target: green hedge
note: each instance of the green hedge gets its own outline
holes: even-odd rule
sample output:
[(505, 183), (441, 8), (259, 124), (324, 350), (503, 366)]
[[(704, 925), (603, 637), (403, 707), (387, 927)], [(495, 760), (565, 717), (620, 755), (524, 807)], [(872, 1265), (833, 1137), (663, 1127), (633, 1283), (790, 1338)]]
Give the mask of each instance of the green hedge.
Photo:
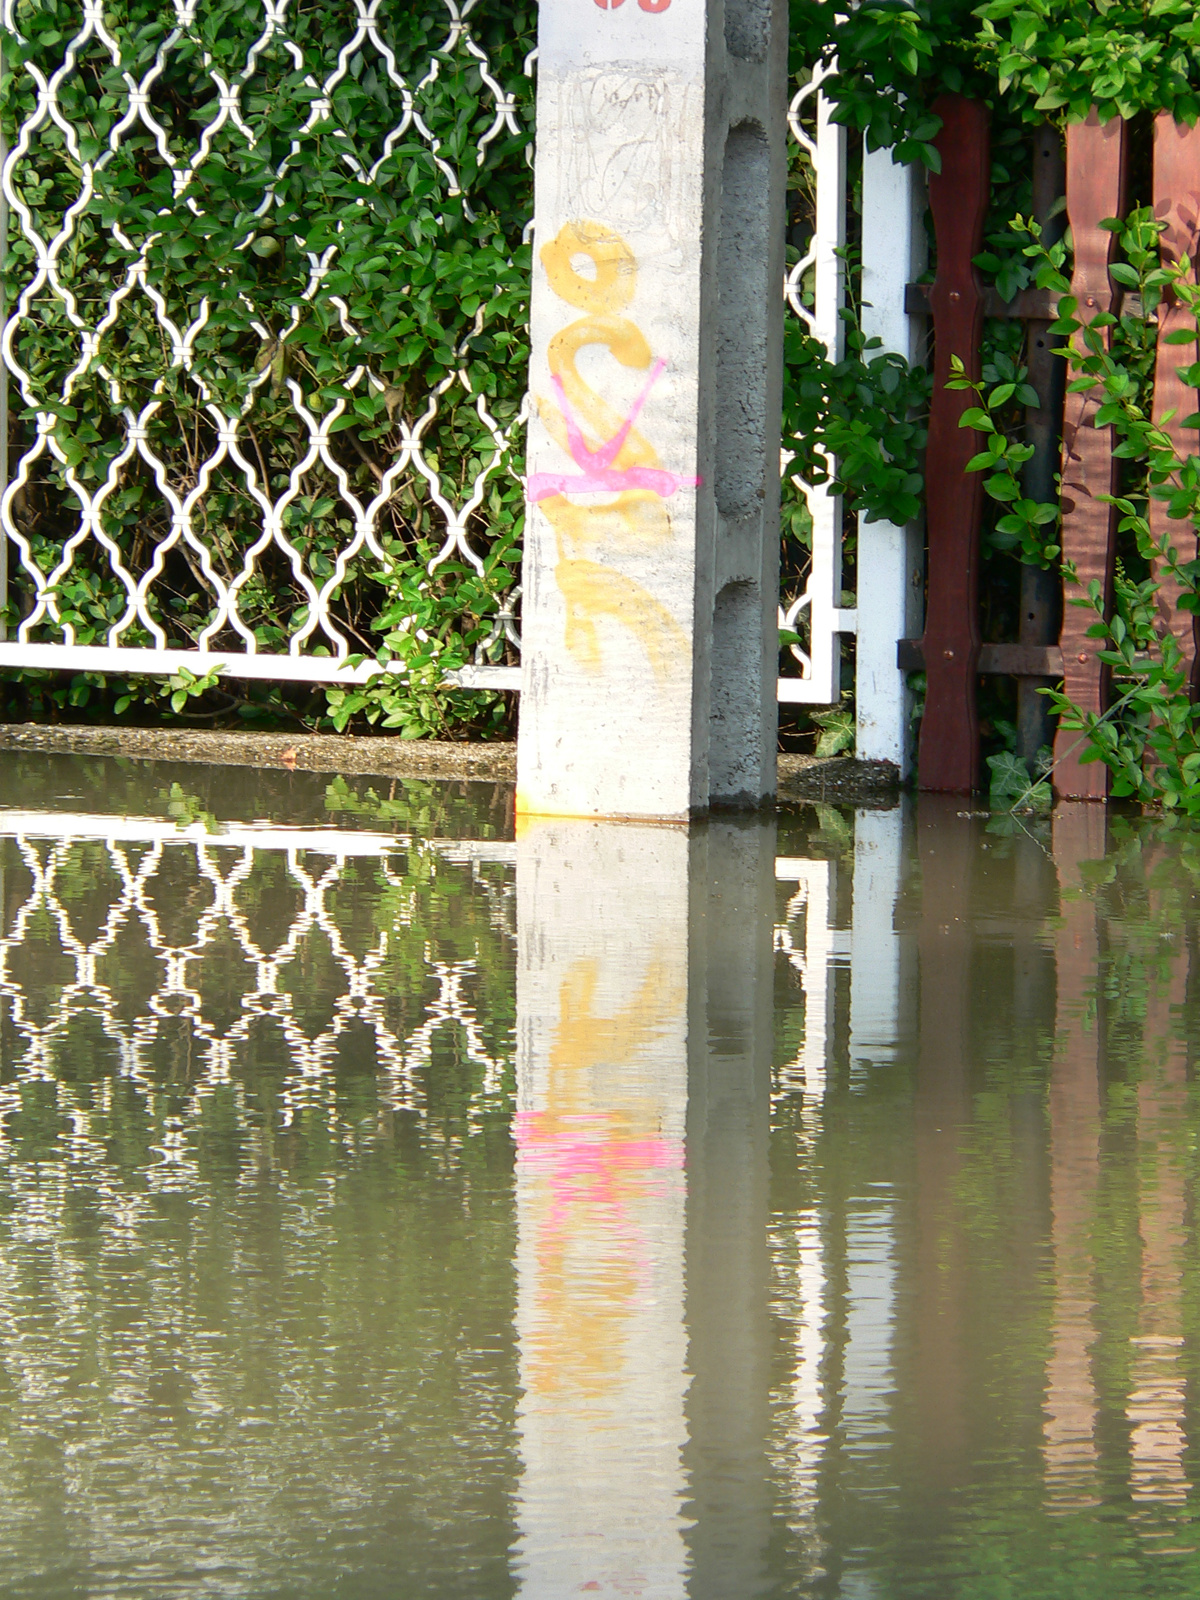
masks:
[[(75, 0), (18, 0), (17, 37), (6, 35), (3, 117), (10, 145), (37, 117), (40, 89), (75, 54), (56, 91), (63, 126), (44, 116), (16, 167), (8, 278), (10, 303), (26, 292), (13, 343), (11, 465), (37, 441), (38, 415), (53, 416), (52, 445), (34, 460), (13, 509), (34, 561), (48, 573), (80, 523), (80, 496), (97, 494), (140, 416), (158, 469), (135, 455), (104, 502), (99, 522), (137, 577), (171, 528), (171, 509), (155, 475), (182, 499), (219, 452), (218, 414), (239, 418), (242, 459), (215, 464), (197, 509), (196, 530), (227, 582), (264, 526), (254, 489), (277, 503), (295, 483), (281, 526), (319, 587), (356, 529), (346, 493), (368, 504), (443, 382), (436, 416), (423, 433), (424, 458), (457, 510), (495, 449), (478, 407), (511, 429), (524, 396), (529, 252), (522, 235), (531, 210), (532, 81), (524, 66), (536, 33), (533, 1), (478, 0), (460, 37), (442, 5), (386, 6), (374, 37), (355, 42), (357, 10), (350, 0), (313, 0), (287, 7), (285, 33), (265, 37), (261, 0), (204, 0), (184, 24), (159, 0), (112, 0), (103, 11), (109, 37), (75, 40), (82, 10)], [(415, 464), (398, 475), (377, 520), (382, 559), (364, 548), (340, 584), (335, 614), (354, 650), (406, 658), (412, 685), (329, 702), (269, 690), (240, 709), (344, 722), (353, 713), (417, 734), (462, 717), (488, 722), (497, 707), (476, 695), (446, 701), (430, 691), (443, 670), (469, 656), (516, 577), (522, 512), (518, 455), (507, 453), (468, 524), (472, 547), (487, 558), (483, 577), (456, 553), (429, 578), (425, 569), (445, 543), (447, 522)], [(286, 550), (266, 548), (241, 605), (260, 650), (279, 651), (307, 618), (307, 600)], [(100, 642), (126, 608), (125, 591), (94, 544), (84, 545), (58, 596), (79, 643)], [(177, 543), (149, 602), (170, 643), (189, 644), (214, 617), (198, 553)], [(47, 689), (53, 698), (136, 706), (149, 689), (86, 679)], [(338, 409), (330, 444), (345, 483), (319, 461), (294, 478), (310, 447), (302, 406), (317, 420)], [(51, 240), (67, 216), (74, 225), (58, 253), (57, 292), (39, 281), (39, 250), (28, 234)], [(130, 286), (89, 360), (81, 362), (81, 330), (100, 327), (119, 286)], [(494, 131), (498, 103), (483, 74), (517, 98), (515, 124)], [(174, 359), (168, 322), (182, 334), (198, 324), (190, 372)], [(14, 576), (10, 623), (29, 611), (31, 585)], [(39, 677), (24, 673), (8, 698), (37, 699)], [(129, 121), (130, 90), (148, 89), (148, 115)], [(245, 648), (226, 627), (214, 647)], [(337, 72), (323, 118), (321, 87)], [(136, 626), (121, 642), (149, 642)]]

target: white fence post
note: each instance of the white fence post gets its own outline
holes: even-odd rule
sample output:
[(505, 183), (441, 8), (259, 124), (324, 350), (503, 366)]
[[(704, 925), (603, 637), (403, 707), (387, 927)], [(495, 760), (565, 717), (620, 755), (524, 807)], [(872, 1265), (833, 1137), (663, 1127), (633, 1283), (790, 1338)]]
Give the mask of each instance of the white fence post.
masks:
[[(0, 356), (0, 502), (7, 490), (9, 481), (9, 398), (7, 365)], [(8, 320), (7, 264), (9, 235), (9, 210), (7, 196), (0, 186), (0, 331)], [(0, 523), (0, 642), (7, 640), (8, 564), (8, 539)], [(6, 135), (0, 127), (0, 174), (7, 163), (9, 151)], [(0, 37), (0, 78), (4, 71), (3, 39)]]
[[(816, 188), (813, 242), (809, 252), (787, 275), (787, 298), (793, 312), (802, 318), (836, 363), (844, 354), (845, 263), (847, 162), (846, 129), (832, 120), (833, 106), (820, 87), (837, 72), (836, 63), (817, 63), (809, 82), (794, 95), (789, 108), (790, 133), (806, 152), (813, 168)], [(780, 702), (826, 705), (838, 702), (841, 689), (841, 635), (856, 632), (856, 611), (842, 608), (842, 499), (828, 484), (802, 485), (813, 523), (811, 563), (805, 592), (779, 611), (781, 626), (795, 629), (803, 611), (808, 611), (809, 649), (794, 646), (791, 653), (801, 663), (801, 676), (779, 678), (776, 693)], [(815, 140), (806, 135), (801, 119), (804, 103), (815, 95), (817, 112)], [(810, 313), (801, 299), (804, 277), (811, 268), (813, 275), (813, 307)]]
[[(856, 693), (858, 758), (893, 762), (905, 776), (910, 768), (909, 712), (911, 699), (897, 663), (897, 641), (920, 635), (923, 617), (923, 560), (921, 523), (915, 521), (903, 527), (885, 521), (871, 522), (859, 515), (858, 550)], [(864, 153), (862, 191), (862, 332), (881, 339), (884, 350), (898, 352), (911, 361), (919, 360), (924, 334), (921, 320), (905, 315), (904, 288), (925, 266), (924, 186), (914, 167), (895, 164), (888, 149)]]

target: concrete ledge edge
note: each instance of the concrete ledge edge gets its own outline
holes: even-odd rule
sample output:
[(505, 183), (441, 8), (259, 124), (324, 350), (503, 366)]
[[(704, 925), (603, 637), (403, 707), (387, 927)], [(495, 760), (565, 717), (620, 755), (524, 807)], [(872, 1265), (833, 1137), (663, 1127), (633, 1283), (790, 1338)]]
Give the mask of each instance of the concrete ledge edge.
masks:
[[(513, 743), (459, 743), (329, 735), (78, 725), (0, 724), (0, 750), (32, 751), (371, 776), (514, 782), (517, 752)], [(897, 797), (900, 785), (898, 770), (891, 763), (843, 757), (822, 758), (784, 753), (778, 757), (779, 800), (887, 804)]]
[(515, 745), (510, 743), (476, 744), (329, 735), (196, 730), (188, 728), (140, 728), (69, 725), (0, 724), (0, 749), (75, 754), (384, 777), (510, 781), (515, 780)]
[(782, 753), (778, 757), (778, 799), (780, 803), (797, 802), (823, 802), (888, 807), (898, 803), (901, 785), (899, 769), (888, 761), (861, 760), (849, 756), (819, 757)]

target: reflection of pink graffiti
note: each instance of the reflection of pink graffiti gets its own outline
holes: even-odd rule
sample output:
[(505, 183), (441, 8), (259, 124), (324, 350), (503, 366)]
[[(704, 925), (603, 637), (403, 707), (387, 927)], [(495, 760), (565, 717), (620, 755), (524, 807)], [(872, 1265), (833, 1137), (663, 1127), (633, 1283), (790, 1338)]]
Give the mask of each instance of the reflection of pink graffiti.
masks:
[[(626, 1211), (626, 1198), (654, 1190), (653, 1173), (679, 1171), (683, 1166), (683, 1150), (667, 1139), (615, 1137), (609, 1115), (553, 1117), (538, 1113), (519, 1113), (515, 1119), (514, 1137), (525, 1169), (540, 1170), (549, 1175), (552, 1204), (544, 1225), (544, 1235), (551, 1238), (563, 1231), (571, 1205), (582, 1202), (605, 1208), (630, 1242), (636, 1242), (639, 1266), (645, 1267), (643, 1240)], [(576, 1126), (562, 1130), (563, 1120)]]
[(581, 469), (580, 474), (540, 473), (530, 475), (526, 481), (527, 499), (534, 504), (558, 494), (636, 490), (649, 491), (665, 499), (675, 494), (680, 488), (698, 486), (700, 479), (682, 477), (665, 470), (647, 467), (614, 468), (612, 464), (620, 452), (654, 384), (665, 369), (667, 363), (661, 359), (655, 363), (646, 382), (617, 433), (595, 450), (589, 448), (569, 404), (560, 378), (555, 374), (551, 379), (565, 423), (571, 457)]

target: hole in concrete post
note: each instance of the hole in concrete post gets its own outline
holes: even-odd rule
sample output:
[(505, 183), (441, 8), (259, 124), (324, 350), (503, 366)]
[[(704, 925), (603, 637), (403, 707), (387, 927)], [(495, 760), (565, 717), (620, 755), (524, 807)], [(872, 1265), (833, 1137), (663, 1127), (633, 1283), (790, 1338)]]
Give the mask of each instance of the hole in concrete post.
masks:
[(771, 0), (725, 0), (725, 38), (728, 51), (740, 59), (757, 62), (765, 59), (768, 44), (771, 6)]
[(759, 587), (748, 580), (730, 582), (719, 592), (714, 607), (711, 665), (710, 730), (710, 790), (714, 803), (757, 803), (762, 793), (759, 770), (761, 707), (762, 620)]
[(767, 265), (769, 258), (769, 148), (762, 126), (747, 122), (730, 130), (725, 147), (718, 259), (718, 318), (715, 473), (714, 489), (717, 506), (723, 516), (733, 517), (756, 508), (763, 496), (766, 459), (765, 446), (768, 294)]

